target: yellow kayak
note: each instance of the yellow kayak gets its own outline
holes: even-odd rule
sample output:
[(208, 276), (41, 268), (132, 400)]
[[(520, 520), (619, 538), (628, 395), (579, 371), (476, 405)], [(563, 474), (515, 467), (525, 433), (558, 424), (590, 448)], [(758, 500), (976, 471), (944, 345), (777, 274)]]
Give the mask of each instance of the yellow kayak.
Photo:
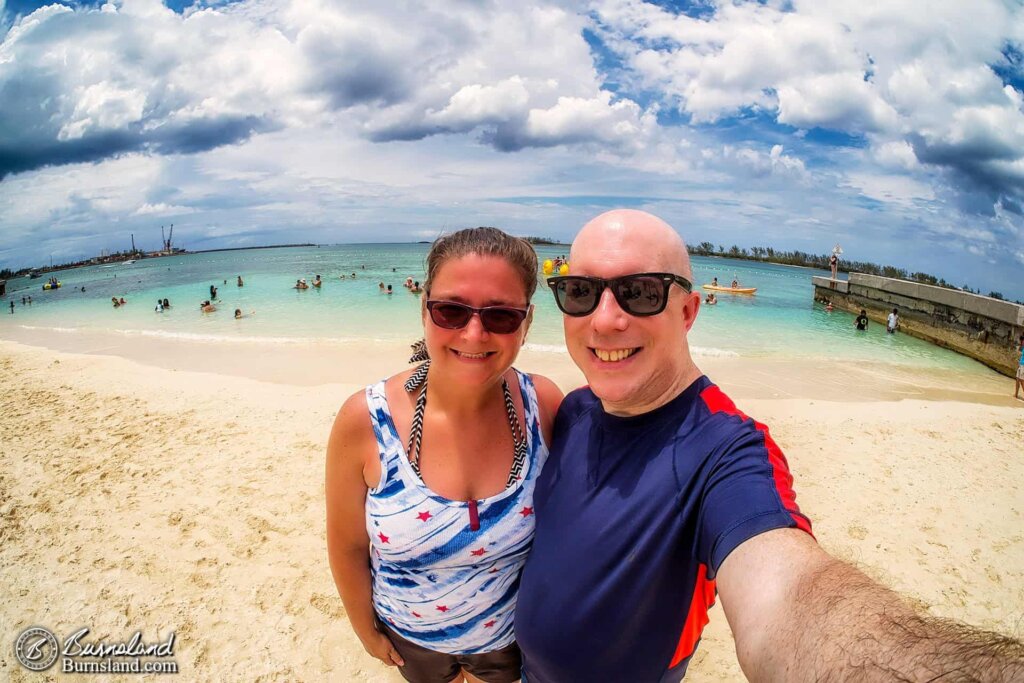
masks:
[(737, 288), (722, 286), (717, 286), (709, 284), (703, 284), (702, 289), (739, 294), (754, 294), (757, 290), (757, 288), (751, 288), (737, 287)]

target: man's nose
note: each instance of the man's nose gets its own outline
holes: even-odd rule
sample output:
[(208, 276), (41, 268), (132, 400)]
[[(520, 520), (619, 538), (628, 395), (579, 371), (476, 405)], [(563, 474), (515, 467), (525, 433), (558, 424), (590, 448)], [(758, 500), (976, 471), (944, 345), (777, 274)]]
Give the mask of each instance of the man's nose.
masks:
[(609, 287), (602, 292), (597, 307), (591, 316), (591, 324), (594, 331), (600, 334), (625, 330), (628, 325), (629, 314), (622, 310)]

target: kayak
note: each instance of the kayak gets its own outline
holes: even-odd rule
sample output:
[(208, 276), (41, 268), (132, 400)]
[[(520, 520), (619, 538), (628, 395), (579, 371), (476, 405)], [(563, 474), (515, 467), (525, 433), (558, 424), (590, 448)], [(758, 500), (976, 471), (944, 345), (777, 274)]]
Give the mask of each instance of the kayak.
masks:
[(716, 286), (709, 284), (704, 284), (701, 288), (708, 290), (732, 293), (741, 294), (754, 294), (757, 290), (757, 288), (748, 288), (740, 287), (736, 288), (723, 286)]

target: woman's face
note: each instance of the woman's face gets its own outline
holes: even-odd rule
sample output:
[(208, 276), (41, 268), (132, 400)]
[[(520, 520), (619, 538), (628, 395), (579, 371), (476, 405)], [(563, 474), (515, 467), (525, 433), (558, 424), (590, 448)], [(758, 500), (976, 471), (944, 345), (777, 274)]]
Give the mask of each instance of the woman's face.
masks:
[[(525, 339), (532, 317), (532, 306), (528, 305), (525, 289), (519, 274), (507, 261), (499, 257), (472, 254), (444, 262), (434, 277), (429, 294), (424, 294), (422, 313), (427, 347), (432, 363), (432, 368), (467, 384), (477, 385), (494, 382), (512, 366)], [(530, 308), (530, 312), (518, 330), (510, 334), (498, 334), (489, 332), (484, 328), (478, 315), (473, 315), (467, 325), (460, 329), (445, 329), (433, 323), (425, 306), (427, 298), (437, 301), (453, 301), (477, 308), (489, 306), (504, 306), (522, 309)]]

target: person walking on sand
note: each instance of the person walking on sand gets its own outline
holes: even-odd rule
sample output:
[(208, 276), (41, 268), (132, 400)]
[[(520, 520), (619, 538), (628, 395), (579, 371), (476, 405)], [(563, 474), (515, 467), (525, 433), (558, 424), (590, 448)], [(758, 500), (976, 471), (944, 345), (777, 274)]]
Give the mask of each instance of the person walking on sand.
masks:
[(14, 315), (15, 303), (12, 299), (10, 302), (10, 314)]
[(529, 683), (574, 683), (578, 681), (675, 683), (683, 679), (715, 602), (720, 599), (743, 674), (752, 681), (983, 681), (997, 683), (1024, 680), (1024, 642), (923, 613), (851, 565), (828, 554), (815, 540), (809, 518), (799, 508), (787, 460), (766, 426), (748, 417), (696, 365), (687, 340), (700, 308), (686, 246), (676, 230), (657, 217), (641, 211), (619, 210), (602, 214), (583, 227), (571, 247), (572, 275), (547, 279), (563, 318), (566, 348), (588, 384), (566, 396), (557, 413), (554, 442), (534, 493), (536, 532), (519, 587), (514, 631), (523, 655), (523, 680)]
[(420, 314), (426, 337), (414, 346), (419, 366), (376, 383), (348, 398), (338, 413), (328, 442), (326, 470), (327, 545), (331, 570), (351, 627), (369, 654), (390, 666), (398, 666), (402, 676), (413, 683), (444, 683), (463, 680), (508, 683), (521, 679), (521, 660), (513, 629), (519, 576), (534, 534), (533, 489), (545, 461), (561, 392), (549, 379), (517, 371), (513, 366), (532, 320), (538, 267), (536, 253), (526, 241), (492, 228), (473, 228), (440, 237), (430, 249)]
[(899, 320), (898, 309), (894, 307), (891, 312), (887, 317), (887, 333), (894, 334), (898, 328), (899, 324)]
[(1016, 372), (1015, 389), (1014, 394), (1015, 398), (1020, 398), (1020, 393), (1023, 388), (1024, 390), (1024, 335), (1021, 336), (1018, 349), (1020, 353), (1018, 365)]

